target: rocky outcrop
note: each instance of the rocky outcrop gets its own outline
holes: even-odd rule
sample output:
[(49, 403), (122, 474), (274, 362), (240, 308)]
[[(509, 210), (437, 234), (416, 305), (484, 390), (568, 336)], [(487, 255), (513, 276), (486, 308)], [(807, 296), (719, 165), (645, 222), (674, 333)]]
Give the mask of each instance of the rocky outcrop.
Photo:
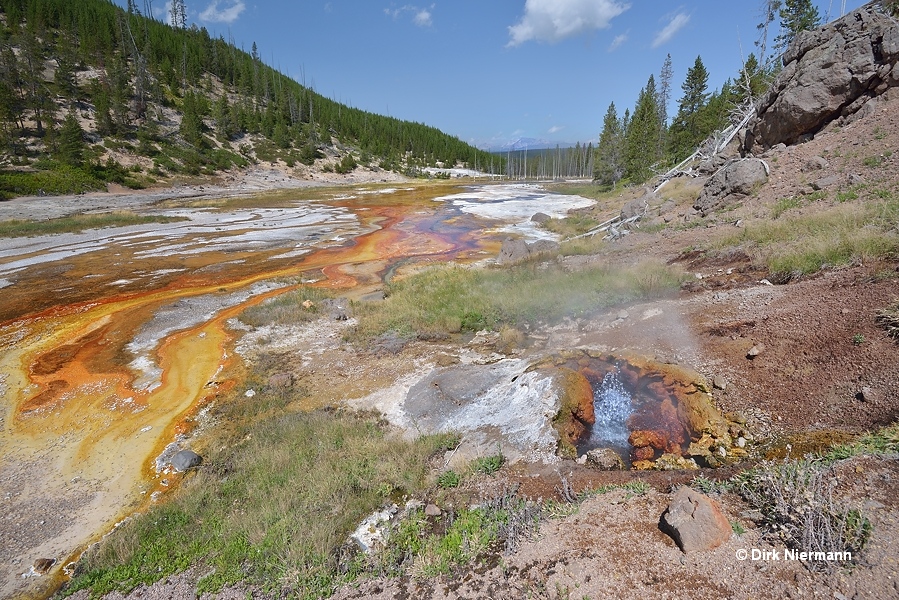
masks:
[(497, 262), (500, 265), (509, 265), (519, 263), (541, 255), (545, 255), (554, 253), (558, 251), (560, 247), (558, 243), (550, 240), (540, 240), (530, 243), (525, 242), (523, 239), (513, 238), (507, 238), (503, 240)]
[(756, 118), (748, 125), (744, 151), (758, 153), (779, 143), (793, 144), (816, 132), (835, 119), (873, 110), (872, 99), (899, 85), (899, 26), (895, 20), (883, 13), (877, 3), (871, 3), (815, 31), (799, 33), (783, 57), (784, 68), (760, 103)]
[(662, 516), (662, 524), (684, 553), (708, 550), (716, 548), (731, 537), (732, 529), (728, 520), (723, 514), (717, 502), (686, 486), (677, 491), (667, 509)]
[(733, 161), (722, 168), (712, 177), (708, 180), (693, 207), (705, 215), (718, 207), (743, 198), (751, 193), (759, 186), (767, 182), (769, 171), (765, 161), (754, 158), (747, 158)]

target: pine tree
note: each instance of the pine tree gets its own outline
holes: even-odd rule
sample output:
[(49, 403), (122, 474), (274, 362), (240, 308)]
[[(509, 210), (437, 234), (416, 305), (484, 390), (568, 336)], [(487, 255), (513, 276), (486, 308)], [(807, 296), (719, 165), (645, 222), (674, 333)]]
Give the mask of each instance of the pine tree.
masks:
[(84, 137), (84, 132), (73, 112), (69, 111), (59, 131), (57, 141), (57, 159), (65, 164), (77, 167), (82, 164), (85, 146)]
[(652, 174), (652, 167), (657, 164), (661, 156), (657, 141), (660, 135), (661, 123), (659, 119), (658, 98), (654, 76), (650, 75), (647, 85), (641, 90), (627, 131), (624, 155), (625, 171), (626, 176), (633, 182), (642, 182), (648, 179)]
[(692, 151), (702, 140), (706, 135), (700, 125), (700, 114), (709, 97), (708, 90), (708, 73), (699, 55), (693, 66), (688, 69), (682, 88), (684, 94), (679, 101), (679, 109), (669, 130), (669, 147), (671, 153), (676, 160)]
[(817, 9), (811, 0), (783, 0), (783, 5), (779, 10), (781, 25), (781, 32), (776, 39), (776, 46), (781, 52), (785, 50), (800, 32), (815, 29), (821, 25), (821, 19)]
[(601, 185), (613, 187), (621, 178), (623, 174), (622, 153), (623, 133), (621, 120), (617, 117), (617, 111), (613, 101), (608, 108), (603, 121), (603, 127), (596, 150), (594, 174), (594, 180)]
[(202, 147), (204, 140), (202, 132), (203, 130), (203, 122), (202, 118), (203, 108), (201, 101), (194, 92), (188, 91), (184, 97), (182, 108), (182, 119), (179, 130), (182, 136), (187, 143), (198, 149)]
[(667, 109), (671, 94), (671, 81), (673, 77), (673, 70), (670, 52), (664, 61), (660, 75), (660, 79), (658, 95), (659, 117), (661, 123), (660, 134), (658, 142), (660, 155), (665, 153), (668, 124), (668, 116)]

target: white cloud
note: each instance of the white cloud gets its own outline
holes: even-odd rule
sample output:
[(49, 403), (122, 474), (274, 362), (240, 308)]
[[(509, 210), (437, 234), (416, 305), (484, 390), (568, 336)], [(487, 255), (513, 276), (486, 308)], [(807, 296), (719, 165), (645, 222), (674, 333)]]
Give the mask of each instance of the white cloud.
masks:
[(671, 20), (655, 37), (651, 45), (652, 48), (656, 48), (666, 43), (672, 39), (674, 35), (688, 23), (690, 19), (688, 15), (681, 13), (677, 13)]
[(237, 20), (241, 13), (245, 10), (246, 6), (242, 0), (230, 0), (230, 5), (219, 9), (220, 0), (213, 0), (199, 15), (200, 20), (207, 22), (225, 23), (230, 24)]
[(416, 13), (414, 19), (413, 19), (416, 25), (424, 27), (431, 26), (432, 22), (432, 16), (430, 11), (426, 9), (423, 9)]
[(553, 134), (558, 132), (564, 129), (564, 126), (552, 126), (548, 131), (549, 134)]
[(627, 10), (631, 5), (611, 0), (526, 0), (525, 13), (518, 24), (509, 27), (510, 39), (507, 45), (514, 47), (531, 40), (550, 42), (556, 42), (569, 37), (608, 27), (612, 19)]
[(384, 13), (392, 18), (397, 19), (402, 13), (413, 13), (412, 21), (418, 26), (423, 27), (430, 27), (433, 23), (433, 10), (436, 5), (431, 3), (430, 7), (424, 8), (413, 5), (405, 5), (399, 8), (385, 8)]
[(619, 35), (614, 38), (608, 49), (608, 52), (612, 52), (616, 50), (628, 40), (628, 35), (629, 31)]

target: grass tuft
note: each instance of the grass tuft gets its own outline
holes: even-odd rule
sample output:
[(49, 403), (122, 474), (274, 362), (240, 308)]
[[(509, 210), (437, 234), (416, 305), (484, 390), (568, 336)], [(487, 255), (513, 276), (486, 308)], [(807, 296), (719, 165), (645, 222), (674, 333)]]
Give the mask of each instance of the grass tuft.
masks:
[(0, 238), (11, 238), (68, 233), (76, 233), (91, 229), (97, 229), (109, 227), (119, 227), (152, 223), (168, 223), (185, 221), (190, 220), (185, 217), (177, 217), (157, 215), (141, 215), (128, 211), (116, 211), (98, 214), (83, 214), (54, 219), (37, 221), (31, 220), (12, 220), (0, 221)]

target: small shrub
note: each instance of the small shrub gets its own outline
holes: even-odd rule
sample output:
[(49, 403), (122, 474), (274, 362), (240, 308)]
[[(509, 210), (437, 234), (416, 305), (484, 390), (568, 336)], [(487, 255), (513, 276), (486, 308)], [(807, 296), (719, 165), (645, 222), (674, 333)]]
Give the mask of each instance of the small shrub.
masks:
[(858, 333), (854, 335), (853, 334), (852, 341), (853, 345), (859, 346), (863, 344), (865, 341), (864, 335)]
[(887, 335), (895, 340), (899, 341), (899, 299), (886, 307), (877, 311), (876, 321), (887, 333)]
[[(852, 552), (853, 556), (864, 547), (872, 532), (872, 524), (857, 510), (842, 506), (834, 497), (837, 482), (828, 468), (814, 458), (778, 462), (765, 462), (740, 476), (739, 492), (748, 502), (759, 510), (770, 527), (789, 547), (808, 552)], [(827, 569), (825, 564), (812, 562), (807, 565), (812, 570)]]
[(491, 475), (499, 471), (504, 463), (505, 459), (501, 453), (497, 453), (497, 454), (476, 459), (471, 466), (472, 471), (476, 473), (481, 473)]
[(437, 480), (437, 485), (444, 489), (457, 488), (461, 482), (461, 476), (453, 470), (448, 470), (440, 475)]
[(746, 533), (746, 529), (737, 521), (731, 521), (732, 531), (737, 535), (742, 535)]

